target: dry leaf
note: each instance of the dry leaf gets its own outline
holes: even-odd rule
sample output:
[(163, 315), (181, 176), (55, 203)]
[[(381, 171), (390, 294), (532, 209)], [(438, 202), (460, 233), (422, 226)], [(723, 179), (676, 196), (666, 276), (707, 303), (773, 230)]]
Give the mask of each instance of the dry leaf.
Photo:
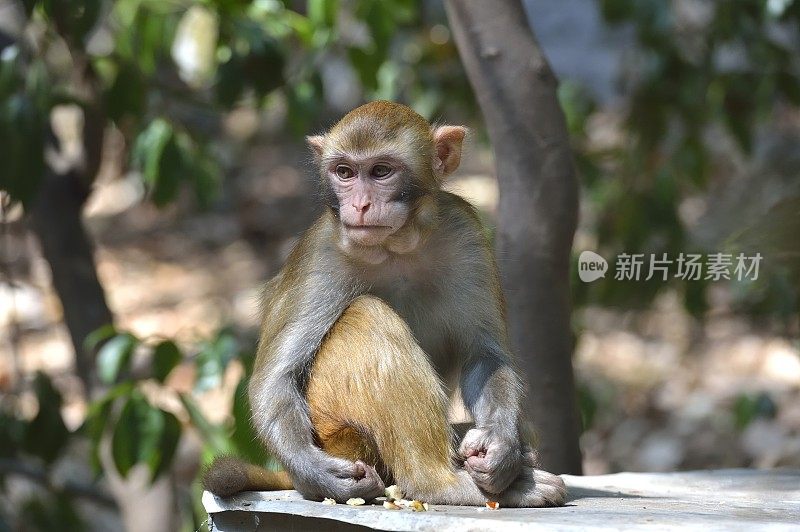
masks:
[(390, 510), (399, 510), (402, 508), (401, 507), (393, 502), (389, 501), (384, 501), (383, 503), (383, 507)]
[(493, 501), (487, 501), (485, 506), (491, 510), (497, 510), (501, 507), (500, 506), (499, 502)]

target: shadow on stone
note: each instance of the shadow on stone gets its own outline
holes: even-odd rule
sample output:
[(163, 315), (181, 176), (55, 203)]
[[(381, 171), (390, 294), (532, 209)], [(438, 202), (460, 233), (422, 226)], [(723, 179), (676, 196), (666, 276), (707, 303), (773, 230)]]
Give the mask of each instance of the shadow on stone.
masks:
[(571, 486), (568, 490), (567, 504), (577, 500), (595, 498), (611, 498), (634, 499), (652, 499), (653, 497), (632, 494), (619, 491), (614, 491), (589, 488), (584, 488)]

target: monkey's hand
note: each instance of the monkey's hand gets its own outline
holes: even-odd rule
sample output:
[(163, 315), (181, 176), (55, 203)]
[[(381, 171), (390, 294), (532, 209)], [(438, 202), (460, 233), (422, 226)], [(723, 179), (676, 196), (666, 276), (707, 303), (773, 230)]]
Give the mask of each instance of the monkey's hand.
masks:
[(464, 459), (464, 467), (470, 474), (477, 486), (488, 493), (497, 494), (506, 489), (520, 474), (523, 464), (523, 447), (517, 434), (509, 434), (485, 428), (473, 428), (467, 432), (460, 445), (459, 452)]
[(349, 499), (358, 497), (368, 501), (384, 494), (384, 483), (374, 468), (360, 461), (352, 462), (325, 454), (324, 456), (317, 456), (315, 460), (301, 471), (295, 472), (292, 476), (294, 486), (306, 499), (319, 500), (326, 498), (332, 498), (339, 502), (345, 502)]

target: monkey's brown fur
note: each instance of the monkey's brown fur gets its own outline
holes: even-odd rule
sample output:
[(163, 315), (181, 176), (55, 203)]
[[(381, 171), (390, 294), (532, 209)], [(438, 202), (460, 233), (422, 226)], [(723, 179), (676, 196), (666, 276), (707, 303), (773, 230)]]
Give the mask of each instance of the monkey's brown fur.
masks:
[[(476, 213), (466, 201), (439, 189), (442, 179), (458, 166), (465, 129), (457, 126), (433, 127), (407, 107), (389, 102), (371, 102), (349, 113), (326, 135), (307, 139), (316, 153), (330, 208), (301, 238), (280, 273), (266, 285), (259, 350), (249, 388), (254, 423), (262, 440), (284, 465), (289, 475), (268, 472), (229, 457), (216, 460), (204, 476), (205, 489), (222, 496), (244, 490), (297, 489), (310, 499), (332, 497), (341, 502), (352, 496), (371, 498), (381, 494), (385, 482), (394, 481), (411, 497), (439, 504), (482, 505), (489, 497), (505, 506), (551, 506), (564, 504), (566, 492), (561, 478), (535, 468), (535, 455), (520, 434), (520, 399), (523, 391), (509, 353), (502, 296), (493, 257)], [(462, 395), (477, 424), (462, 440), (457, 461), (446, 415), (445, 390), (454, 388), (459, 373)], [(376, 165), (390, 166), (391, 173), (386, 180), (375, 174)], [(342, 165), (348, 172), (337, 177)]]

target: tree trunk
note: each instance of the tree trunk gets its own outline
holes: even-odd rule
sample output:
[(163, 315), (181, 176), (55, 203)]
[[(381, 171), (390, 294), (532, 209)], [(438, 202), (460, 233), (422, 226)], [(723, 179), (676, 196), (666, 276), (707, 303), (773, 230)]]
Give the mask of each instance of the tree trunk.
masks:
[(76, 371), (83, 384), (85, 393), (89, 395), (94, 386), (94, 352), (84, 349), (84, 340), (88, 334), (104, 325), (112, 323), (112, 314), (107, 305), (103, 289), (96, 274), (91, 241), (83, 226), (81, 218), (82, 208), (87, 197), (86, 187), (75, 170), (61, 175), (50, 170), (41, 184), (31, 211), (32, 226), (40, 241), (43, 254), (50, 266), (54, 288), (62, 304), (64, 321), (68, 329), (75, 352)]
[(578, 474), (582, 471), (579, 443), (579, 421), (571, 360), (573, 345), (570, 320), (569, 259), (577, 219), (578, 191), (566, 123), (556, 95), (557, 81), (533, 35), (520, 0), (446, 0), (446, 10), (458, 48), (484, 117), (494, 151), (500, 192), (498, 209), (496, 246), (503, 287), (507, 298), (510, 337), (530, 389), (523, 408), (536, 427), (540, 455), (545, 468), (553, 472)]

